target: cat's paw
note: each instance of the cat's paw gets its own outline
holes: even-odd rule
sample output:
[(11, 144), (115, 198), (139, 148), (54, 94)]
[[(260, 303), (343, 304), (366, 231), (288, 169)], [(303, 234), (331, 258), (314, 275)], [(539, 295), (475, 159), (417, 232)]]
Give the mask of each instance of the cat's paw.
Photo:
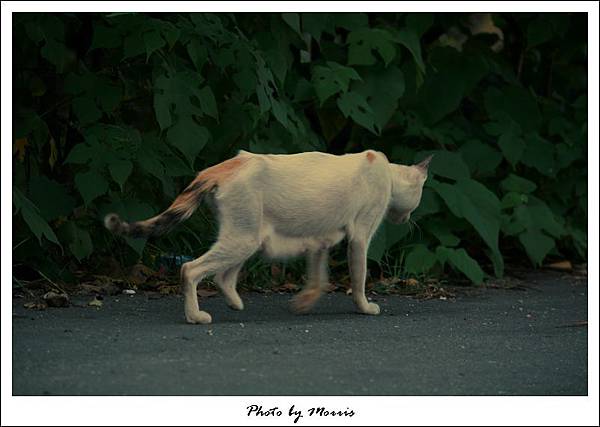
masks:
[(244, 309), (244, 305), (243, 302), (239, 296), (235, 296), (235, 297), (226, 298), (228, 306), (234, 310), (240, 311)]
[(210, 314), (204, 311), (199, 311), (199, 310), (195, 312), (187, 312), (186, 310), (185, 316), (187, 323), (194, 324), (209, 324), (212, 322), (212, 318)]
[(365, 308), (361, 310), (363, 314), (372, 315), (376, 315), (380, 314), (380, 308), (378, 304), (374, 303), (369, 303)]
[(320, 289), (311, 289), (307, 290), (304, 290), (297, 294), (292, 300), (292, 308), (294, 312), (299, 313), (304, 313), (308, 311), (315, 305), (321, 294)]

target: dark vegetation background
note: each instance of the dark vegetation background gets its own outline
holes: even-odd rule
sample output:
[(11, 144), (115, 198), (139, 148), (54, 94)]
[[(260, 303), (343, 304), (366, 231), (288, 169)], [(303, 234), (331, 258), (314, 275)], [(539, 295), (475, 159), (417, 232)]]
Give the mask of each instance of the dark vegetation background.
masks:
[[(205, 208), (165, 237), (148, 241), (113, 237), (102, 227), (102, 217), (111, 210), (130, 220), (144, 219), (165, 209), (197, 171), (235, 155), (239, 149), (269, 153), (289, 153), (316, 150), (339, 154), (372, 148), (384, 152), (392, 162), (411, 163), (435, 152), (421, 205), (413, 216), (419, 227), (383, 223), (369, 251), (371, 277), (444, 277), (450, 272), (480, 284), (486, 276), (501, 276), (506, 263), (536, 266), (557, 260), (586, 261), (587, 245), (587, 16), (583, 14), (276, 13), (252, 14), (153, 13), (13, 14), (13, 275), (15, 284), (40, 278), (56, 283), (74, 283), (87, 273), (126, 278), (130, 266), (144, 264), (151, 272), (176, 273), (178, 263), (199, 255), (213, 242), (217, 227)], [(242, 281), (255, 287), (300, 280), (301, 262), (271, 267), (257, 257), (248, 263)], [(330, 267), (342, 282), (345, 269), (345, 247), (334, 250)]]

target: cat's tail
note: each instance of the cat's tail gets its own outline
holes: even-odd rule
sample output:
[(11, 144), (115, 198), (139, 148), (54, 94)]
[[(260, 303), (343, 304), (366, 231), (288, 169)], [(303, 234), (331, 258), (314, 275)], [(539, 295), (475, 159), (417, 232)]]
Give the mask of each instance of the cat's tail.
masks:
[(107, 229), (116, 234), (125, 235), (133, 237), (149, 237), (163, 234), (179, 223), (189, 218), (195, 211), (200, 204), (204, 195), (233, 176), (247, 159), (243, 157), (238, 156), (201, 171), (197, 176), (172, 203), (164, 212), (146, 220), (129, 223), (121, 219), (116, 213), (107, 214), (104, 219), (104, 224)]

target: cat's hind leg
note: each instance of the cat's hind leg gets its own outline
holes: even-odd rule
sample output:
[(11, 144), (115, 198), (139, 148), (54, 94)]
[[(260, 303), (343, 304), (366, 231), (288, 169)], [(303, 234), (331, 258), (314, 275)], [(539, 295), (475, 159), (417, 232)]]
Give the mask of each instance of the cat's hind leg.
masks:
[[(219, 275), (228, 272), (234, 266), (240, 265), (254, 253), (259, 247), (258, 240), (250, 238), (247, 239), (239, 238), (235, 240), (219, 240), (212, 246), (210, 250), (196, 260), (183, 264), (181, 271), (181, 276), (183, 288), (185, 317), (188, 323), (195, 323), (206, 324), (211, 323), (212, 319), (209, 313), (199, 310), (197, 294), (197, 285), (204, 278), (212, 274)], [(229, 296), (233, 296), (233, 292), (229, 292)]]
[(233, 309), (238, 310), (243, 310), (244, 305), (236, 289), (237, 279), (240, 270), (241, 270), (243, 263), (238, 264), (220, 273), (215, 276), (216, 281), (224, 296), (228, 305)]
[(306, 312), (314, 306), (320, 297), (323, 291), (328, 284), (328, 277), (327, 268), (328, 252), (325, 248), (321, 250), (310, 252), (307, 257), (307, 283), (303, 290), (298, 293), (292, 300), (292, 307), (295, 312), (302, 313)]

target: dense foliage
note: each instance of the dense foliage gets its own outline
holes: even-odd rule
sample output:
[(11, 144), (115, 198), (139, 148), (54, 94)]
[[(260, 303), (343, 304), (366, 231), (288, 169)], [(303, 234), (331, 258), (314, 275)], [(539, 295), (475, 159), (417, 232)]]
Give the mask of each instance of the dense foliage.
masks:
[[(419, 229), (384, 223), (370, 247), (371, 266), (402, 275), (441, 274), (444, 270), (461, 272), (477, 284), (488, 274), (503, 275), (504, 262), (520, 262), (527, 257), (537, 267), (549, 257), (585, 260), (587, 248), (587, 29), (586, 14), (480, 14), (363, 14), (359, 13), (207, 14), (113, 14), (15, 14), (13, 20), (13, 154), (13, 264), (18, 272), (28, 267), (52, 278), (66, 280), (79, 268), (97, 269), (111, 257), (126, 265), (141, 259), (148, 264), (163, 253), (198, 255), (214, 240), (215, 224), (203, 210), (166, 237), (151, 241), (114, 238), (102, 227), (102, 216), (112, 210), (131, 220), (143, 219), (163, 210), (197, 171), (234, 155), (240, 148), (255, 152), (286, 153), (316, 150), (339, 154), (372, 148), (383, 152), (394, 162), (411, 163), (435, 152), (421, 206), (414, 215)], [(342, 250), (333, 259), (344, 259)]]

